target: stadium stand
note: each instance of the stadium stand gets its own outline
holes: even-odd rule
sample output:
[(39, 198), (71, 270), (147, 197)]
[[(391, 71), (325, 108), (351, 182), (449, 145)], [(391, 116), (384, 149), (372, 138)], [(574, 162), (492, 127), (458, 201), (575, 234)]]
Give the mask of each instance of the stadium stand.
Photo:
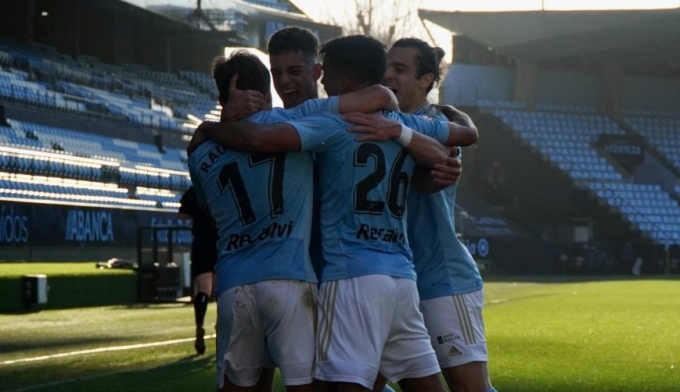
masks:
[[(0, 129), (0, 201), (3, 219), (12, 219), (23, 224), (3, 231), (0, 241), (17, 248), (5, 248), (6, 257), (25, 254), (16, 247), (26, 242), (34, 251), (42, 248), (46, 240), (34, 237), (52, 237), (35, 223), (25, 224), (31, 216), (41, 216), (52, 225), (61, 220), (57, 216), (67, 214), (64, 228), (66, 242), (89, 243), (122, 241), (125, 246), (134, 246), (134, 237), (121, 240), (121, 234), (113, 235), (113, 230), (124, 230), (121, 224), (130, 219), (129, 211), (138, 211), (133, 219), (150, 222), (142, 225), (156, 224), (186, 225), (175, 218), (181, 194), (190, 185), (182, 136), (191, 134), (191, 129), (183, 126), (187, 114), (201, 115), (214, 108), (214, 101), (199, 83), (181, 75), (152, 71), (146, 67), (132, 64), (113, 65), (104, 63), (91, 56), (83, 56), (73, 59), (43, 45), (28, 46), (0, 40), (0, 105), (4, 104), (14, 114), (6, 115)], [(53, 248), (51, 257), (76, 257), (77, 253)], [(118, 137), (131, 132), (141, 134), (134, 140)], [(92, 130), (93, 123), (113, 131)], [(211, 77), (195, 72), (201, 80)], [(47, 125), (52, 121), (66, 126)]]
[(680, 140), (677, 136), (678, 129), (680, 129), (680, 112), (668, 111), (658, 111), (647, 110), (643, 111), (628, 111), (627, 113), (645, 115), (641, 116), (625, 116), (624, 119), (632, 128), (645, 137), (646, 140), (669, 159), (675, 167), (680, 170)]
[[(606, 116), (591, 114), (575, 114), (561, 113), (566, 110), (565, 105), (559, 105), (559, 113), (539, 111), (532, 112), (502, 109), (496, 109), (492, 112), (515, 130), (520, 138), (542, 154), (546, 159), (568, 174), (576, 185), (588, 188), (602, 201), (624, 216), (631, 225), (659, 244), (672, 243), (680, 243), (680, 207), (670, 194), (661, 189), (660, 185), (630, 183), (619, 170), (595, 149), (593, 145), (601, 135), (626, 135), (620, 127)], [(659, 148), (663, 150), (660, 145), (670, 145), (668, 138), (659, 141)]]
[[(165, 207), (176, 208), (182, 191), (189, 186), (184, 149), (117, 138), (8, 118), (7, 125), (0, 127), (1, 158), (0, 169), (8, 172), (3, 175), (2, 198), (42, 200), (46, 202), (79, 200), (100, 205), (122, 205), (161, 208)], [(104, 63), (91, 56), (83, 56), (75, 60), (44, 46), (25, 46), (1, 39), (0, 47), (0, 100), (48, 111), (66, 112), (115, 122), (120, 121), (137, 124), (146, 132), (162, 129), (181, 134), (190, 134), (190, 129), (183, 126), (184, 119), (174, 117), (173, 108), (185, 119), (187, 114), (203, 115), (215, 107), (207, 81), (212, 82), (209, 75), (193, 71), (172, 74), (154, 71), (146, 67), (133, 64), (112, 65)], [(36, 180), (27, 180), (25, 176), (38, 176)], [(68, 187), (58, 185), (69, 181)]]
[[(632, 273), (621, 255), (621, 249), (628, 243), (633, 243), (637, 255), (643, 258), (645, 273), (675, 272), (680, 261), (680, 137), (680, 93), (678, 35), (668, 36), (669, 31), (678, 32), (678, 10), (654, 10), (486, 12), (446, 12), (420, 9), (419, 17), (454, 31), (453, 62), (439, 91), (442, 102), (460, 107), (472, 115), (480, 130), (480, 143), (464, 152), (464, 175), (461, 179), (461, 188), (466, 188), (539, 240), (532, 243), (516, 238), (503, 249), (517, 255), (546, 246), (545, 252), (531, 257), (555, 261), (555, 266), (579, 266), (576, 270), (585, 273), (583, 250), (596, 248), (608, 252), (608, 272)], [(509, 259), (503, 261), (507, 271), (538, 271), (537, 266)], [(648, 35), (644, 37), (631, 32), (643, 25)]]
[(165, 129), (187, 134), (187, 129), (182, 126), (186, 117), (176, 118), (172, 110), (173, 105), (180, 108), (179, 113), (184, 116), (189, 112), (199, 113), (209, 106), (205, 103), (211, 101), (211, 96), (178, 75), (154, 71), (142, 66), (130, 64), (116, 65), (105, 64), (90, 56), (74, 60), (51, 50), (41, 51), (27, 47), (21, 47), (6, 41), (0, 41), (0, 50), (3, 54), (3, 68), (0, 72), (0, 96), (10, 101), (81, 114), (104, 115), (136, 123), (154, 129)]
[[(680, 127), (680, 83), (677, 79), (677, 39), (667, 31), (677, 31), (677, 13), (672, 11), (469, 13), (451, 13), (420, 10), (420, 18), (457, 30), (453, 48), (453, 62), (439, 91), (442, 103), (456, 105), (471, 113), (480, 130), (480, 144), (464, 151), (464, 168), (456, 222), (470, 242), (490, 247), (476, 258), (495, 263), (511, 272), (552, 271), (528, 262), (519, 264), (514, 255), (540, 248), (530, 258), (550, 263), (556, 243), (596, 242), (615, 255), (624, 240), (639, 241), (642, 248), (680, 250), (680, 145), (677, 132)], [(167, 222), (189, 181), (183, 149), (192, 130), (184, 125), (189, 113), (199, 117), (215, 109), (215, 86), (207, 71), (211, 60), (223, 46), (254, 46), (264, 50), (267, 36), (287, 24), (303, 25), (317, 31), (322, 41), (341, 33), (338, 27), (312, 23), (286, 1), (252, 0), (247, 12), (210, 8), (193, 26), (178, 20), (193, 12), (190, 8), (132, 6), (128, 1), (63, 2), (50, 11), (53, 17), (33, 26), (31, 10), (21, 0), (11, 0), (2, 4), (8, 12), (0, 15), (0, 67), (0, 202), (0, 217), (51, 214), (46, 210), (25, 210), (26, 205), (70, 206), (161, 214), (141, 221)], [(86, 21), (105, 17), (111, 11), (128, 24), (124, 29), (114, 23), (92, 25)], [(64, 29), (75, 11), (85, 15), (75, 29)], [(634, 35), (634, 23), (644, 23), (650, 34)], [(21, 28), (10, 28), (9, 11), (14, 13)], [(625, 45), (608, 44), (613, 30)], [(534, 26), (530, 34), (517, 26)], [(160, 38), (155, 31), (172, 31)], [(61, 26), (60, 35), (52, 34), (57, 25)]]
[[(224, 46), (265, 48), (267, 39), (275, 30), (290, 24), (302, 25), (317, 31), (323, 40), (339, 35), (340, 27), (320, 24), (308, 19), (290, 2), (261, 0), (235, 5), (216, 3), (197, 11), (191, 3), (179, 7), (147, 6), (144, 2), (109, 0), (56, 3), (9, 0), (0, 4), (0, 223), (1, 260), (91, 260), (98, 257), (134, 258), (139, 242), (137, 229), (162, 226), (185, 227), (190, 223), (177, 217), (180, 196), (190, 184), (185, 149), (193, 130), (187, 123), (189, 114), (200, 118), (216, 109), (216, 88), (208, 72), (213, 58), (224, 53)], [(190, 236), (175, 233), (183, 244), (190, 244)]]

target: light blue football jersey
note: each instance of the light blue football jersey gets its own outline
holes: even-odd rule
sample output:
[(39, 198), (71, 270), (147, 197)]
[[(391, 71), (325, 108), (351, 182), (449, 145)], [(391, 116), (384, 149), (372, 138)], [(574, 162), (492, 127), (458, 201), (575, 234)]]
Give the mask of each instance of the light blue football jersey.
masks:
[[(456, 294), (463, 294), (483, 289), (483, 285), (481, 277), (475, 262), (467, 248), (457, 237), (455, 227), (454, 212), (456, 191), (458, 185), (454, 184), (441, 191), (434, 193), (424, 193), (413, 189), (408, 198), (408, 238), (412, 250), (420, 299), (424, 300)], [(433, 106), (428, 104), (415, 113), (433, 118), (446, 119), (444, 115)]]
[[(316, 282), (316, 277), (308, 255), (312, 208), (312, 158), (310, 153), (246, 153), (229, 150), (211, 141), (207, 141), (200, 145), (189, 158), (189, 169), (200, 203), (208, 207), (219, 231), (216, 291), (217, 295), (233, 287), (266, 280), (289, 279)], [(337, 110), (337, 97), (326, 100), (310, 100), (291, 110), (278, 108), (257, 113), (245, 120), (260, 123), (276, 123), (324, 110)]]
[[(358, 136), (345, 131), (351, 124), (343, 121), (339, 115), (319, 114), (290, 122), (300, 134), (303, 151), (316, 151), (321, 193), (321, 227), (325, 265), (323, 269), (322, 282), (374, 274), (382, 274), (400, 278), (415, 279), (411, 253), (406, 235), (406, 198), (414, 165), (414, 161), (400, 145), (393, 141), (357, 143), (354, 139)], [(406, 125), (443, 142), (448, 138), (449, 131), (446, 124), (417, 116), (386, 112), (389, 118), (403, 121)]]

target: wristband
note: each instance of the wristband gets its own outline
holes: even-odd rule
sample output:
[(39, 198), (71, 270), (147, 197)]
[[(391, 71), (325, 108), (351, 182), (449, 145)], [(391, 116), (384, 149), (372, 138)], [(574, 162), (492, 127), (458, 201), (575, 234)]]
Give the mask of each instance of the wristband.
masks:
[(406, 147), (410, 142), (412, 138), (413, 134), (413, 130), (405, 125), (401, 123), (401, 132), (400, 136), (396, 139), (396, 142), (400, 144), (401, 146)]

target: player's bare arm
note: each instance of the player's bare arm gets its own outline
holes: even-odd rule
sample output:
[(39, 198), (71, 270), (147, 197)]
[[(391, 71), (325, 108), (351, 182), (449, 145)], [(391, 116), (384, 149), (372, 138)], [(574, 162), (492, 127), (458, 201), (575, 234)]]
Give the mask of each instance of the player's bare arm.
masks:
[[(299, 135), (293, 126), (284, 123), (274, 124), (260, 124), (248, 122), (213, 122), (205, 121), (197, 128), (196, 133), (203, 133), (204, 136), (222, 145), (227, 148), (238, 151), (257, 152), (293, 152), (301, 150), (301, 143)], [(190, 154), (193, 150), (187, 152)]]
[[(380, 140), (397, 139), (401, 133), (401, 129), (397, 125), (398, 123), (378, 115), (368, 115), (360, 113), (349, 113), (344, 116), (345, 121), (356, 123), (355, 127), (350, 128), (350, 132), (364, 133), (358, 141)], [(452, 122), (448, 122), (449, 132), (449, 136), (445, 144), (447, 146), (468, 146), (476, 143), (478, 138), (477, 128), (474, 126), (462, 125)]]
[(402, 144), (419, 165), (425, 166), (426, 168), (431, 169), (438, 164), (444, 164), (448, 153), (448, 149), (436, 140), (430, 137), (411, 130), (405, 127), (399, 122), (386, 118), (378, 113), (370, 114), (366, 114), (354, 112), (344, 115), (343, 120), (356, 124), (348, 128), (348, 132), (359, 133), (356, 140), (360, 142), (389, 140), (392, 139), (398, 140), (404, 130), (410, 131), (410, 139), (408, 143)]
[(339, 113), (359, 112), (366, 113), (372, 113), (378, 110), (399, 111), (398, 103), (395, 95), (391, 90), (381, 85), (375, 84), (356, 91), (339, 95)]
[(463, 143), (457, 144), (446, 144), (449, 145), (468, 146), (474, 144), (478, 141), (478, 130), (474, 124), (470, 116), (454, 107), (449, 105), (433, 105), (439, 110), (449, 119), (450, 123), (455, 125), (455, 131), (459, 134), (458, 136)]
[(209, 139), (207, 135), (203, 132), (196, 129), (186, 149), (187, 153), (188, 158), (198, 146)]
[[(371, 113), (379, 110), (398, 111), (399, 109), (396, 97), (392, 91), (381, 85), (372, 85), (365, 88), (339, 96), (339, 113), (357, 112)], [(255, 90), (240, 90), (236, 88), (237, 75), (231, 79), (230, 83), (229, 98), (222, 110), (221, 121), (236, 121), (250, 116), (264, 109), (265, 98), (263, 94)]]
[[(367, 87), (353, 92), (340, 95), (339, 100), (338, 108), (341, 113), (356, 111), (370, 113), (380, 110), (398, 111), (398, 104), (393, 92), (381, 85), (372, 85)], [(207, 125), (197, 129), (192, 138), (187, 148), (187, 153), (189, 157), (196, 147), (206, 140), (211, 139), (221, 144), (221, 132), (204, 132), (210, 127)], [(251, 90), (239, 90), (235, 88), (236, 76), (231, 80), (229, 97), (236, 97), (244, 91), (253, 92), (261, 95), (261, 93)], [(223, 108), (222, 115), (222, 121), (233, 121), (224, 119), (231, 115), (226, 114), (228, 110), (231, 110), (228, 104)], [(244, 105), (241, 107), (248, 116), (258, 111), (249, 111), (252, 106)], [(236, 149), (225, 144), (226, 147)]]
[(468, 114), (450, 105), (432, 105), (452, 122), (456, 123), (460, 125), (474, 127), (474, 123)]
[(235, 87), (238, 79), (238, 75), (234, 75), (230, 80), (229, 91), (229, 97), (225, 105), (223, 106), (221, 116), (221, 121), (236, 121), (247, 117), (263, 109), (266, 101), (265, 97), (260, 91), (254, 90), (240, 90)]
[[(443, 189), (456, 183), (460, 175), (462, 167), (461, 161), (458, 157), (458, 146), (451, 149), (446, 165), (436, 165), (433, 170), (429, 171), (426, 168), (416, 167), (415, 172), (413, 184), (414, 188), (424, 192), (434, 192)], [(433, 105), (447, 117), (450, 122), (469, 128), (470, 134), (478, 134), (477, 130), (469, 115), (449, 105)]]
[(462, 165), (458, 155), (458, 148), (454, 146), (444, 164), (438, 164), (431, 170), (419, 165), (416, 165), (411, 183), (414, 188), (425, 193), (434, 193), (455, 184), (458, 180), (462, 171)]

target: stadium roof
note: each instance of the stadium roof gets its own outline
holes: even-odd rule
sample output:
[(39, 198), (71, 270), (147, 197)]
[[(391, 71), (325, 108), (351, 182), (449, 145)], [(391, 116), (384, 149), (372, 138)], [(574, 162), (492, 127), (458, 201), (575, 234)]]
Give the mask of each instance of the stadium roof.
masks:
[[(219, 10), (223, 11), (234, 10), (248, 15), (257, 14), (271, 15), (289, 19), (296, 21), (309, 22), (313, 22), (310, 18), (299, 10), (295, 5), (288, 1), (283, 0), (279, 2), (262, 0), (217, 0), (213, 1), (203, 1), (202, 10), (208, 12), (211, 10)], [(196, 9), (196, 0), (120, 0), (152, 12), (167, 15), (169, 10), (184, 10), (187, 14)]]
[(536, 11), (502, 12), (446, 12), (420, 9), (419, 16), (507, 56), (522, 60), (534, 62), (557, 60), (562, 58), (577, 57), (614, 60), (628, 67), (652, 63), (677, 63), (680, 59), (680, 10), (624, 10), (602, 11)]

